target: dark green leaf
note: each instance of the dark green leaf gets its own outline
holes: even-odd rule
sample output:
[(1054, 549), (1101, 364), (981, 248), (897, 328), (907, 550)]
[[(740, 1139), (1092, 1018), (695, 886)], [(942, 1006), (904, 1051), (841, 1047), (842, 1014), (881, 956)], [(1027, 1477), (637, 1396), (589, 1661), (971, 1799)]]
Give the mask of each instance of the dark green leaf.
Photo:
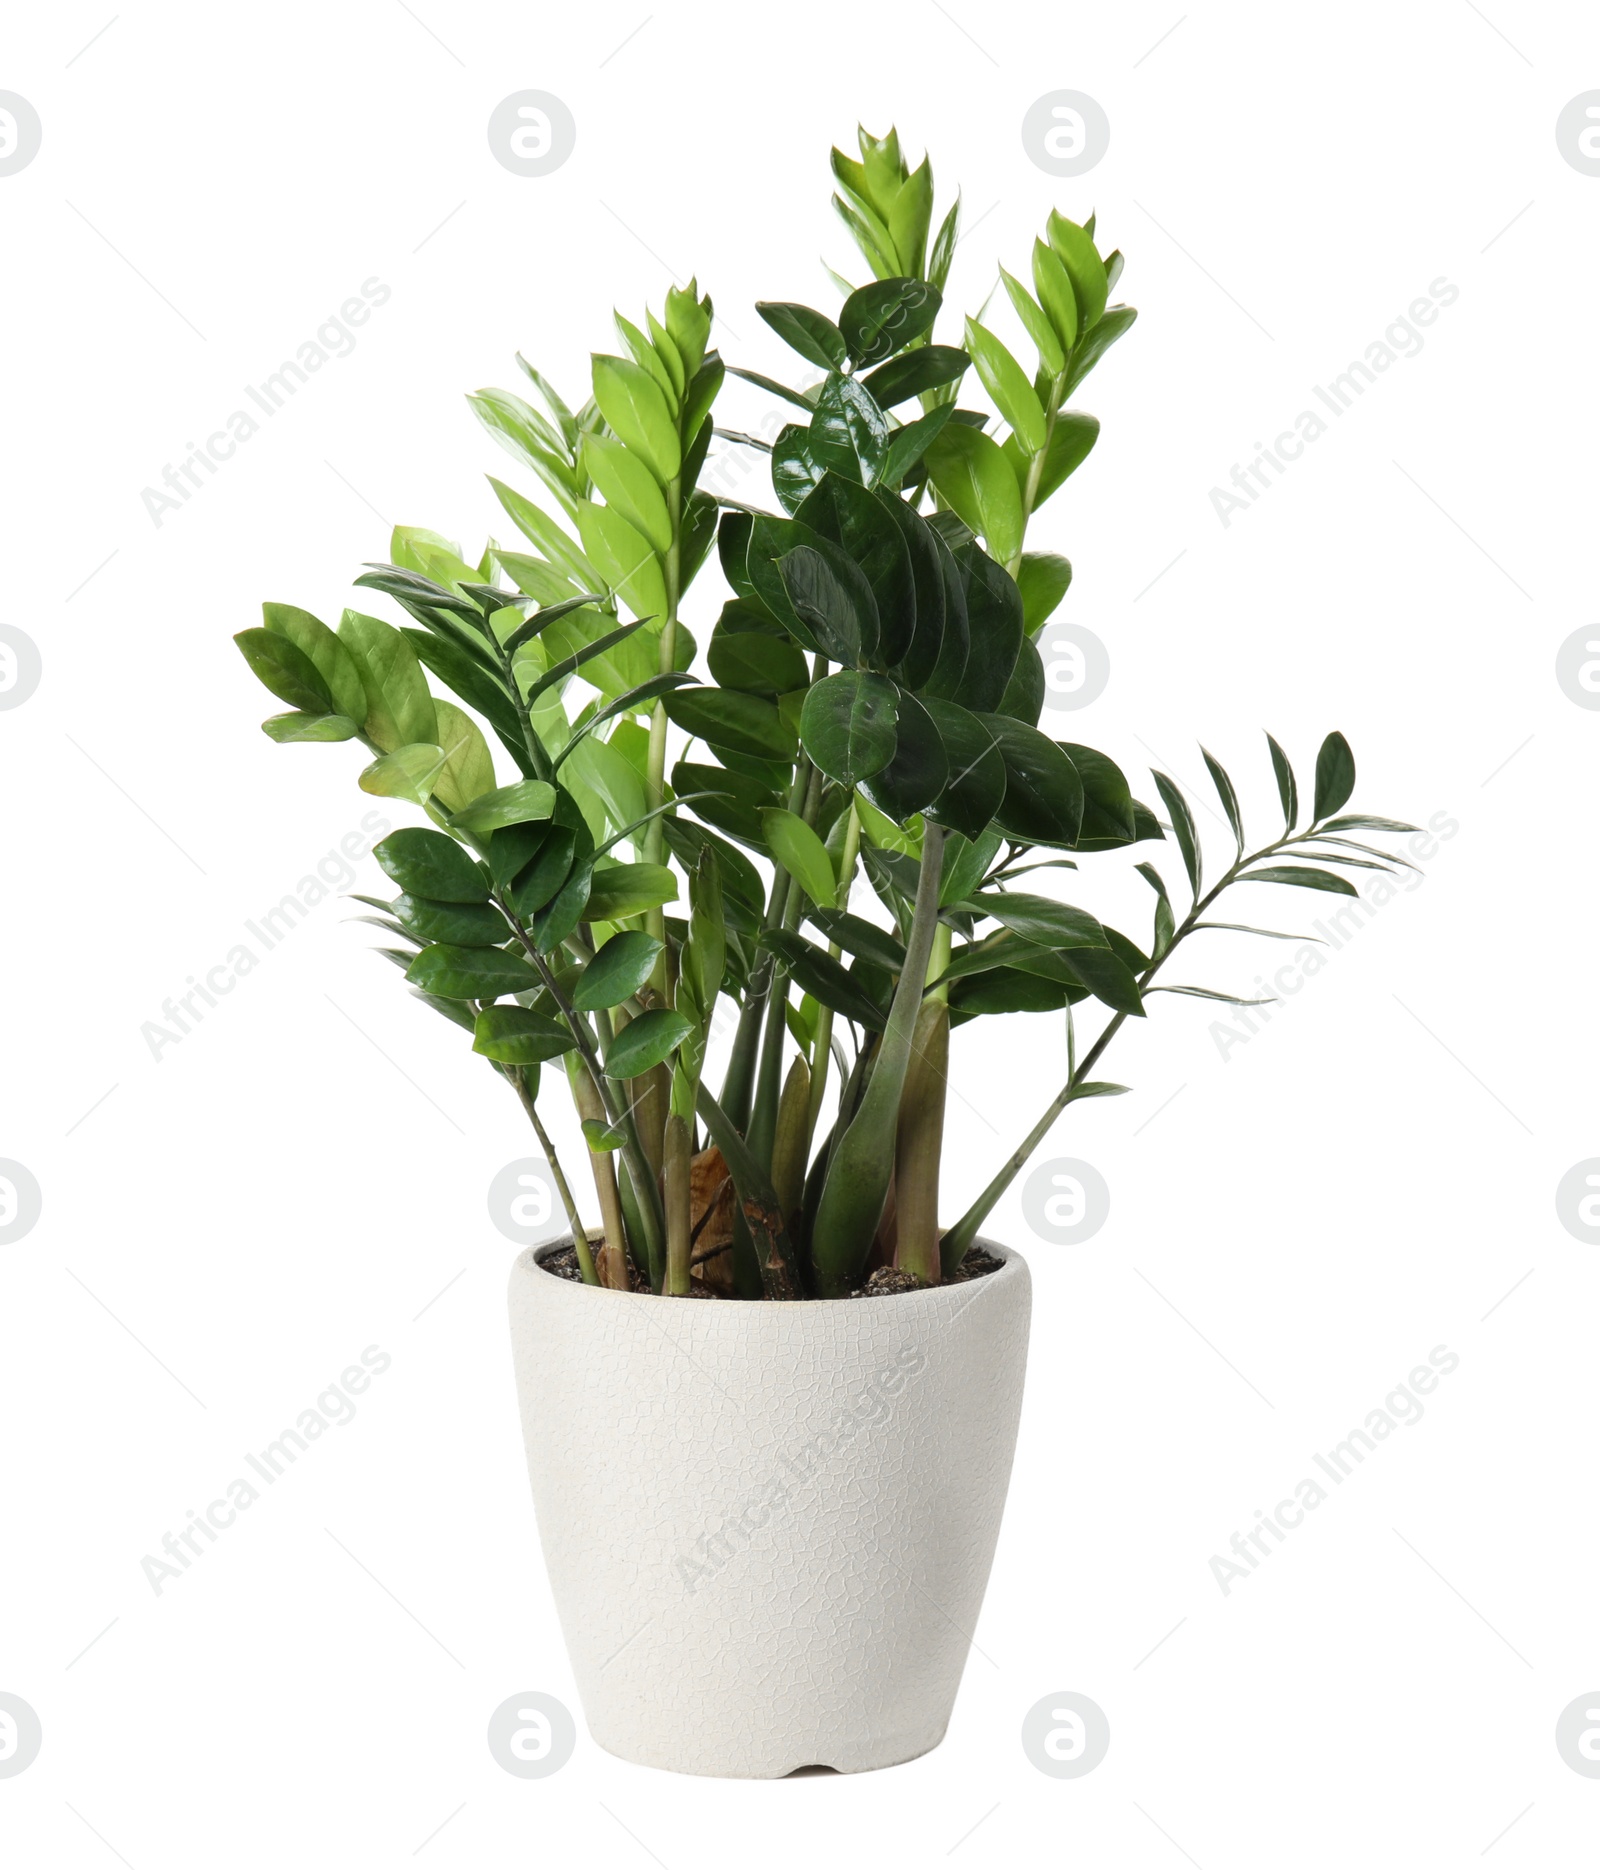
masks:
[(877, 636), (877, 615), (868, 592), (864, 602), (860, 579), (852, 580), (838, 564), (813, 547), (801, 545), (779, 559), (779, 571), (792, 608), (824, 655), (851, 668), (872, 651)]
[(795, 934), (781, 930), (765, 933), (760, 945), (777, 955), (794, 981), (823, 1005), (869, 1030), (882, 1031), (886, 1017), (886, 1007), (880, 1005), (846, 969), (822, 949)]
[(975, 1016), (1022, 1012), (1041, 1012), (1058, 1010), (1080, 994), (1052, 979), (1020, 969), (997, 967), (957, 981), (951, 986), (950, 999), (952, 1023)]
[(1070, 585), (1073, 571), (1068, 560), (1061, 556), (1047, 553), (1023, 553), (1016, 579), (1022, 602), (1026, 635), (1034, 639), (1058, 606)]
[(715, 683), (722, 688), (771, 698), (806, 686), (810, 674), (803, 654), (789, 638), (769, 634), (759, 629), (726, 630), (719, 626), (708, 645), (708, 666)]
[(531, 922), (548, 904), (567, 879), (578, 851), (579, 834), (569, 827), (557, 825), (546, 829), (542, 827), (512, 828), (491, 838), (491, 862), (502, 840), (515, 838), (522, 829), (543, 831), (532, 856), (516, 866), (509, 892), (511, 906), (525, 923)]
[(1176, 784), (1163, 774), (1152, 771), (1158, 791), (1168, 812), (1194, 896), (1199, 897), (1202, 874), (1201, 852), (1193, 818), (1186, 800)]
[(878, 479), (883, 466), (888, 440), (888, 426), (885, 416), (862, 383), (839, 374), (830, 375), (819, 396), (809, 431), (810, 452), (818, 465), (868, 486)]
[(512, 933), (501, 913), (490, 904), (441, 901), (403, 893), (393, 903), (394, 913), (407, 932), (423, 943), (447, 943), (496, 948), (505, 943)]
[(1244, 1006), (1277, 1003), (1273, 997), (1244, 998), (1219, 991), (1183, 985), (1163, 985), (1147, 989), (1146, 993), (1161, 992), (1172, 993), (1214, 1001)]
[(488, 899), (488, 886), (480, 870), (458, 843), (438, 831), (422, 828), (406, 828), (390, 834), (374, 847), (373, 854), (383, 869), (406, 893), (445, 902), (482, 903)]
[(615, 1007), (635, 994), (650, 977), (664, 945), (660, 940), (642, 931), (628, 930), (612, 936), (585, 967), (572, 993), (572, 1004), (579, 1012), (592, 1012)]
[(1296, 779), (1287, 755), (1272, 735), (1268, 734), (1269, 748), (1285, 823), (1285, 835), (1293, 832), (1298, 814), (1298, 792)]
[(394, 597), (409, 609), (440, 611), (459, 617), (481, 634), (481, 612), (473, 601), (423, 575), (394, 565), (370, 563), (367, 570), (353, 582), (356, 586), (376, 589)]
[[(873, 657), (890, 664), (898, 661), (912, 635), (916, 611), (913, 577), (902, 522), (917, 523), (903, 501), (829, 472), (810, 495), (798, 517), (840, 551), (870, 587), (872, 630), (862, 630), (860, 654), (848, 656), (830, 652), (832, 660), (851, 663)], [(859, 582), (826, 546), (820, 548), (849, 590), (856, 593), (856, 608), (864, 613), (870, 608), (859, 601)], [(819, 626), (814, 630), (825, 651), (828, 644)]]
[(588, 913), (588, 904), (595, 874), (591, 862), (585, 859), (574, 859), (563, 882), (534, 920), (530, 930), (540, 954), (549, 954), (568, 938)]
[(848, 953), (865, 960), (891, 975), (897, 975), (904, 962), (904, 948), (894, 935), (861, 918), (844, 911), (824, 908), (807, 909), (807, 918), (818, 927), (829, 941)]
[(1061, 747), (1034, 728), (1007, 716), (988, 714), (981, 717), (997, 743), (1006, 768), (1007, 784), (1005, 798), (994, 819), (999, 829), (1028, 842), (1073, 846), (1081, 833), (1084, 809), (1084, 785), (1073, 763)]
[(1072, 761), (1083, 785), (1085, 802), (1078, 847), (1085, 849), (1115, 848), (1137, 840), (1139, 831), (1126, 778), (1113, 760), (1097, 750), (1074, 743), (1060, 742), (1062, 749)]
[(673, 769), (671, 780), (674, 793), (681, 799), (695, 795), (691, 809), (697, 817), (748, 844), (761, 848), (760, 809), (779, 803), (777, 792), (765, 780), (752, 775), (682, 760)]
[(891, 278), (875, 280), (853, 292), (841, 308), (839, 327), (854, 362), (859, 368), (881, 363), (914, 342), (932, 327), (941, 305), (940, 293), (925, 281), (911, 278)]
[(794, 752), (794, 735), (782, 722), (776, 703), (758, 696), (708, 686), (677, 689), (662, 700), (669, 718), (686, 732), (714, 746), (764, 759), (791, 760)]
[(1306, 887), (1354, 897), (1360, 893), (1347, 879), (1320, 869), (1296, 865), (1277, 865), (1242, 873), (1240, 880)]
[(927, 450), (954, 414), (953, 404), (942, 404), (911, 422), (890, 431), (888, 444), (878, 478), (879, 485), (891, 491), (899, 490), (919, 466)]
[(955, 701), (970, 707), (973, 698), (964, 681), (971, 654), (971, 630), (967, 607), (967, 573), (957, 562), (942, 530), (934, 523), (915, 514), (905, 502), (896, 503), (905, 516), (906, 537), (913, 564), (917, 596), (917, 627), (910, 647), (895, 671), (905, 687), (934, 698)]
[(659, 674), (629, 690), (588, 716), (562, 749), (555, 762), (555, 769), (559, 769), (569, 755), (601, 726), (618, 716), (640, 712), (672, 689), (695, 683), (696, 677), (680, 671), (668, 674)]
[(863, 381), (879, 406), (886, 409), (960, 378), (971, 362), (968, 354), (955, 346), (927, 345), (895, 358), (871, 372)]
[(604, 595), (591, 592), (545, 605), (515, 629), (505, 640), (502, 646), (507, 656), (512, 655), (526, 643), (541, 634), (554, 623), (573, 612), (589, 606), (603, 608), (607, 601)]
[(1036, 645), (1026, 636), (1021, 643), (1013, 671), (1005, 691), (994, 711), (1035, 727), (1039, 721), (1045, 696), (1046, 681), (1042, 658)]
[(1351, 795), (1355, 781), (1355, 765), (1352, 752), (1342, 734), (1335, 732), (1328, 735), (1320, 748), (1316, 764), (1314, 820), (1319, 823), (1325, 818), (1340, 811)]
[(1244, 857), (1245, 839), (1241, 815), (1236, 793), (1231, 779), (1225, 770), (1203, 746), (1202, 756), (1219, 797), (1229, 824), (1235, 835), (1239, 857)]
[(939, 730), (927, 708), (909, 693), (902, 691), (897, 704), (895, 750), (889, 762), (861, 783), (870, 803), (900, 825), (940, 797), (951, 773)]
[(1000, 832), (991, 830), (973, 841), (958, 833), (947, 835), (942, 866), (939, 902), (941, 910), (964, 901), (978, 885), (998, 854), (1002, 839)]
[(974, 840), (982, 836), (1003, 801), (1007, 787), (1006, 765), (988, 729), (974, 714), (953, 703), (927, 697), (923, 704), (937, 731), (947, 762), (947, 780), (937, 799), (926, 806), (926, 816)]
[(771, 480), (777, 499), (787, 513), (795, 514), (823, 476), (824, 470), (811, 448), (809, 429), (792, 423), (781, 431), (771, 450)]
[(438, 942), (422, 950), (409, 965), (406, 978), (412, 985), (446, 999), (492, 1000), (500, 995), (536, 991), (541, 984), (538, 976), (527, 960), (502, 950)]
[(995, 712), (1007, 691), (1024, 638), (1023, 613), (1019, 588), (1003, 567), (973, 542), (952, 551), (963, 585), (969, 640), (968, 654), (959, 699), (975, 713)]
[(499, 1063), (520, 1066), (534, 1066), (575, 1049), (575, 1042), (565, 1025), (521, 1006), (487, 1006), (478, 1013), (474, 1026), (474, 1051)]
[(805, 410), (809, 416), (812, 406), (804, 396), (771, 378), (756, 372), (734, 366), (727, 366), (728, 373), (740, 378)]
[(1315, 943), (1325, 945), (1320, 937), (1259, 928), (1254, 926), (1204, 920), (1193, 924), (1194, 931), (1205, 929), (1247, 933), (1273, 939)]
[(471, 1008), (460, 1002), (447, 1000), (413, 988), (409, 990), (414, 998), (434, 1011), (469, 1032), (475, 1032), (475, 1018)]
[(848, 360), (848, 348), (839, 327), (823, 314), (803, 305), (784, 302), (758, 302), (755, 308), (764, 321), (795, 351), (824, 370), (841, 370)]
[(884, 769), (895, 755), (898, 690), (882, 676), (847, 670), (827, 677), (808, 691), (801, 714), (800, 733), (807, 753), (821, 771), (852, 789)]
[(1175, 933), (1175, 919), (1164, 880), (1154, 866), (1147, 862), (1134, 866), (1155, 891), (1157, 897), (1151, 955), (1153, 959), (1160, 960), (1172, 946)]
[(692, 1022), (676, 1010), (654, 1007), (633, 1019), (616, 1035), (606, 1053), (604, 1068), (607, 1076), (622, 1079), (638, 1077), (669, 1057), (694, 1029)]
[(1420, 828), (1406, 822), (1380, 817), (1361, 815), (1350, 815), (1330, 820), (1324, 827), (1324, 832), (1336, 832), (1355, 829), (1402, 834), (1418, 832)]

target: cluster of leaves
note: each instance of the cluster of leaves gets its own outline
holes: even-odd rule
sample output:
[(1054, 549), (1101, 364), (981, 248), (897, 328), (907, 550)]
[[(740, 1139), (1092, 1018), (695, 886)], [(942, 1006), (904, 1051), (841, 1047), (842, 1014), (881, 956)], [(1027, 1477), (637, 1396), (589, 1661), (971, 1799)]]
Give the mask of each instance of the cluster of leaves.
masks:
[[(542, 1065), (561, 1059), (583, 1126), (606, 1239), (595, 1256), (558, 1167), (585, 1277), (685, 1294), (709, 1211), (693, 1205), (691, 1163), (711, 1160), (737, 1191), (727, 1232), (700, 1273), (745, 1296), (833, 1296), (887, 1255), (920, 1279), (949, 1272), (1042, 1129), (942, 1239), (935, 1204), (949, 1028), (986, 1013), (1066, 1011), (1070, 1041), (1065, 1101), (1115, 1090), (1085, 1075), (1124, 1018), (1141, 1016), (1156, 972), (1223, 889), (1243, 880), (1349, 889), (1326, 864), (1367, 867), (1384, 859), (1344, 833), (1403, 826), (1340, 815), (1354, 774), (1342, 739), (1323, 746), (1313, 827), (1298, 833), (1294, 774), (1274, 742), (1285, 837), (1248, 858), (1231, 781), (1206, 757), (1239, 849), (1220, 882), (1204, 893), (1192, 813), (1170, 778), (1153, 776), (1194, 897), (1181, 923), (1155, 866), (1138, 865), (1158, 894), (1148, 950), (1083, 909), (1015, 885), (1027, 874), (1167, 835), (1111, 757), (1040, 729), (1045, 677), (1035, 639), (1071, 584), (1067, 559), (1023, 549), (1029, 518), (1088, 458), (1099, 424), (1065, 403), (1135, 314), (1109, 301), (1122, 258), (1097, 251), (1093, 228), (1053, 214), (1032, 255), (1032, 289), (1000, 276), (1037, 363), (1031, 373), (987, 325), (968, 317), (959, 347), (934, 341), (958, 225), (958, 204), (933, 233), (933, 173), (863, 131), (859, 161), (835, 151), (836, 205), (874, 276), (845, 294), (837, 317), (791, 302), (756, 308), (807, 369), (804, 383), (728, 369), (795, 412), (769, 448), (774, 510), (714, 497), (697, 486), (715, 432), (737, 447), (763, 445), (712, 427), (725, 366), (710, 345), (712, 305), (693, 288), (668, 294), (661, 319), (616, 320), (626, 354), (594, 357), (591, 397), (576, 413), (525, 363), (544, 412), (505, 390), (470, 398), (483, 424), (544, 486), (544, 505), (493, 478), (490, 485), (532, 552), (489, 546), (475, 566), (439, 534), (397, 528), (389, 561), (356, 580), (400, 607), (405, 627), (347, 610), (335, 631), (301, 609), (275, 604), (237, 641), (258, 678), (293, 710), (263, 724), (277, 741), (361, 741), (371, 755), (361, 786), (416, 803), (434, 824), (393, 833), (375, 853), (400, 894), (366, 899), (412, 989), (513, 1084), (554, 1161), (538, 1108)], [(714, 542), (730, 592), (700, 654), (678, 612)], [(737, 1011), (731, 1061), (718, 1091), (703, 1082), (709, 1033), (721, 997)], [(1107, 1028), (1080, 1064), (1071, 1048), (1071, 1008), (1092, 998), (1107, 1008)], [(887, 914), (879, 921), (849, 907), (859, 864)], [(970, 371), (994, 409), (961, 406)], [(836, 1113), (823, 1123), (825, 1080), (837, 1066)], [(518, 775), (498, 783), (491, 740)]]

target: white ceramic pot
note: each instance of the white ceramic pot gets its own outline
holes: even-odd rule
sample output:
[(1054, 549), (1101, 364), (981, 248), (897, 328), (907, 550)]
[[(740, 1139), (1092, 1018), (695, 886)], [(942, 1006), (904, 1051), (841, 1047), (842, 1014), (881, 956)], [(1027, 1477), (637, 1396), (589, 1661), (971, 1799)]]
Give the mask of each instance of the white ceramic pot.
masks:
[(590, 1288), (543, 1272), (532, 1249), (514, 1262), (509, 1288), (513, 1349), (535, 1507), (548, 1571), (589, 1725), (599, 1745), (633, 1762), (696, 1774), (772, 1778), (815, 1763), (854, 1772), (913, 1759), (943, 1738), (990, 1571), (1008, 1485), (1022, 1395), (1030, 1308), (1030, 1274), (1016, 1253), (984, 1242), (1005, 1264), (975, 1281), (886, 1298), (790, 1303), (675, 1301)]

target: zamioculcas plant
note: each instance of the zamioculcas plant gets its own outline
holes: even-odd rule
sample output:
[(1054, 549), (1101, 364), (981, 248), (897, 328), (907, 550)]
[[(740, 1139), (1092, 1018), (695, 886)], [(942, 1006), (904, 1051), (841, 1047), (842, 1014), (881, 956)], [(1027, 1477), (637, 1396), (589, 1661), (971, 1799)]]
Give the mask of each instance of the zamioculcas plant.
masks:
[[(401, 623), (346, 609), (336, 629), (286, 604), (237, 639), (253, 671), (290, 708), (264, 723), (276, 741), (360, 741), (365, 791), (412, 803), (422, 818), (375, 848), (395, 894), (363, 898), (416, 998), (458, 1027), (524, 1106), (565, 1209), (571, 1244), (520, 1254), (511, 1274), (511, 1336), (545, 1557), (593, 1733), (626, 1758), (695, 1772), (776, 1776), (815, 1761), (854, 1771), (914, 1757), (943, 1735), (995, 1546), (1020, 1407), (1030, 1299), (1026, 1264), (978, 1230), (1068, 1105), (1123, 1090), (1099, 1074), (1115, 1035), (1165, 993), (1234, 997), (1170, 979), (1176, 954), (1247, 883), (1356, 894), (1345, 872), (1388, 871), (1392, 860), (1363, 837), (1413, 828), (1348, 812), (1354, 761), (1338, 733), (1322, 742), (1308, 815), (1287, 754), (1269, 738), (1284, 825), (1263, 845), (1248, 841), (1229, 774), (1204, 755), (1234, 846), (1213, 874), (1182, 790), (1162, 772), (1145, 804), (1108, 754), (1043, 732), (1040, 632), (1069, 590), (1069, 561), (1027, 543), (1036, 514), (1091, 455), (1099, 427), (1072, 399), (1136, 314), (1111, 300), (1123, 262), (1082, 225), (1052, 212), (1025, 265), (999, 278), (1021, 336), (941, 319), (958, 211), (935, 223), (931, 167), (906, 164), (894, 133), (833, 157), (835, 204), (873, 274), (830, 314), (791, 302), (755, 308), (796, 357), (784, 380), (722, 362), (710, 302), (691, 284), (593, 358), (590, 396), (575, 410), (528, 364), (532, 396), (483, 390), (472, 406), (526, 472), (491, 487), (522, 540), (469, 562), (442, 536), (405, 526), (356, 584), (397, 606)], [(1055, 1016), (1063, 1041), (1041, 1116), (963, 1215), (940, 1218), (946, 1090), (967, 1021), (1017, 1012)], [(1150, 929), (1124, 934), (1092, 913), (1103, 871), (1132, 863), (1154, 894)], [(563, 1094), (576, 1106), (588, 1164), (560, 1161), (546, 1117)], [(719, 1299), (664, 1323), (654, 1295)], [(770, 442), (718, 421), (737, 395)], [(715, 549), (725, 595), (694, 592)]]
[[(1284, 818), (1281, 834), (1252, 847), (1226, 770), (1204, 755), (1236, 846), (1212, 880), (1181, 788), (1159, 772), (1147, 806), (1109, 755), (1041, 730), (1044, 675), (1036, 640), (1072, 579), (1065, 557), (1026, 547), (1034, 517), (1093, 451), (1099, 423), (1068, 403), (1136, 313), (1111, 299), (1123, 257), (1098, 250), (1094, 225), (1052, 214), (1018, 275), (999, 273), (1020, 344), (972, 317), (937, 337), (958, 220), (953, 206), (934, 233), (930, 165), (908, 168), (894, 134), (833, 158), (837, 207), (873, 273), (832, 316), (797, 303), (755, 308), (797, 356), (793, 383), (727, 365), (712, 347), (713, 304), (691, 283), (639, 326), (618, 314), (619, 352), (594, 356), (589, 396), (576, 411), (526, 362), (537, 401), (491, 389), (469, 400), (540, 490), (489, 482), (524, 544), (490, 542), (475, 565), (434, 532), (397, 527), (388, 557), (354, 582), (399, 607), (401, 625), (349, 608), (335, 629), (283, 603), (236, 639), (255, 673), (291, 710), (263, 723), (276, 741), (359, 741), (365, 791), (412, 802), (429, 822), (387, 836), (374, 853), (398, 894), (364, 898), (417, 999), (458, 1026), (523, 1104), (560, 1193), (583, 1281), (680, 1297), (839, 1298), (887, 1267), (886, 1289), (932, 1286), (957, 1275), (999, 1198), (1069, 1103), (1125, 1089), (1094, 1074), (1120, 1028), (1164, 992), (1234, 998), (1168, 979), (1175, 952), (1248, 882), (1355, 894), (1345, 874), (1400, 862), (1351, 834), (1407, 832), (1408, 825), (1347, 811), (1355, 766), (1339, 734), (1321, 744), (1308, 818), (1286, 753), (1268, 738)], [(940, 1224), (940, 1165), (953, 1032), (972, 1018), (1054, 1011), (1064, 1024), (1060, 1088), (966, 1213)], [(1076, 871), (1071, 898), (1120, 852), (1175, 844), (1185, 895), (1146, 857), (1131, 858), (1155, 895), (1152, 928), (1135, 938), (1037, 883), (1043, 869)], [(559, 1160), (542, 1110), (564, 1085), (582, 1121), (599, 1228), (585, 1225), (581, 1174)], [(772, 491), (740, 502), (697, 486), (713, 440), (762, 459)], [(716, 423), (729, 375), (782, 404), (788, 419), (769, 444)], [(729, 596), (688, 603), (714, 547)], [(725, 1007), (732, 1045), (713, 1083), (707, 1049)], [(1081, 1046), (1075, 1022), (1098, 1010), (1100, 1030)]]

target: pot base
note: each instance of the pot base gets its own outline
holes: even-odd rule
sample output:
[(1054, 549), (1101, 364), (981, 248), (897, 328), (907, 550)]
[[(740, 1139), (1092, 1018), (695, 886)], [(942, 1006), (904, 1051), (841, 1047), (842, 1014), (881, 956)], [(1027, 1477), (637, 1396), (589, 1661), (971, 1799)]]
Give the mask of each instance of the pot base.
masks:
[(773, 1780), (822, 1771), (842, 1776), (881, 1770), (914, 1760), (936, 1749), (944, 1739), (949, 1722), (943, 1720), (934, 1729), (889, 1739), (876, 1735), (843, 1742), (834, 1737), (811, 1758), (796, 1758), (794, 1749), (766, 1764), (751, 1750), (744, 1751), (738, 1760), (717, 1764), (666, 1757), (670, 1749), (662, 1749), (662, 1757), (645, 1757), (655, 1749), (638, 1750), (624, 1744), (611, 1745), (591, 1723), (590, 1735), (603, 1750), (627, 1763), (692, 1776), (737, 1779)]

